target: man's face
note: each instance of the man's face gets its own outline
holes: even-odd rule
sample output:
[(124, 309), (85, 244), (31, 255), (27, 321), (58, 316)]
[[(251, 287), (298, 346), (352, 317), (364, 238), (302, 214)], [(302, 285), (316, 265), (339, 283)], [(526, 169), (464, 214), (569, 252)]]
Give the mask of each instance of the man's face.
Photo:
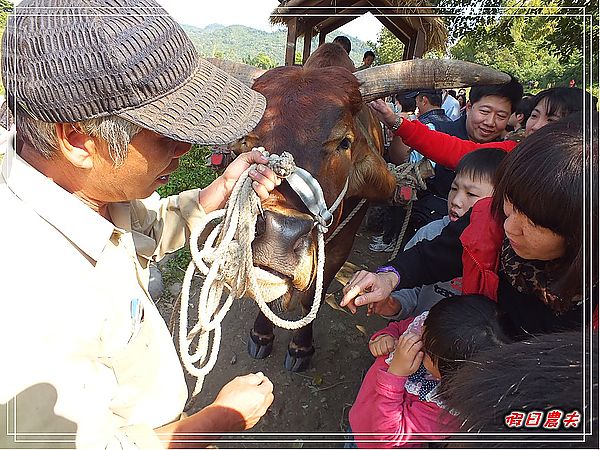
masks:
[(100, 149), (94, 163), (95, 176), (100, 182), (96, 187), (102, 197), (97, 199), (107, 203), (146, 198), (151, 195), (158, 187), (167, 183), (169, 179), (169, 175), (177, 169), (179, 164), (179, 158), (190, 150), (191, 144), (176, 141), (147, 130), (143, 130), (133, 137), (128, 147), (128, 153), (123, 163), (116, 168), (105, 148)]
[(420, 95), (417, 95), (415, 98), (416, 107), (418, 108), (419, 112), (419, 116), (424, 113), (427, 112), (426, 106), (424, 104), (424, 97)]
[(371, 55), (367, 56), (363, 59), (363, 65), (370, 67), (374, 61), (374, 59)]
[(473, 104), (468, 104), (467, 109), (466, 129), (470, 140), (480, 143), (490, 142), (498, 138), (506, 127), (511, 113), (511, 103), (507, 98), (494, 95), (489, 95), (483, 97)]

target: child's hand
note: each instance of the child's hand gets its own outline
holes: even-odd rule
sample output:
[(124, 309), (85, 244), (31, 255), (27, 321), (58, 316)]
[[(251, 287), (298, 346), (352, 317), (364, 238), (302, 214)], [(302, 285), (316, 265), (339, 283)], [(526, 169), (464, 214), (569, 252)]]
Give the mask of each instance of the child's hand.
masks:
[(369, 348), (372, 354), (376, 357), (389, 354), (395, 348), (397, 340), (391, 336), (383, 334), (379, 336), (373, 340), (369, 342)]
[(419, 367), (423, 359), (424, 354), (421, 350), (423, 344), (420, 336), (412, 333), (407, 333), (401, 336), (395, 349), (393, 358), (388, 368), (388, 372), (400, 376), (408, 376), (414, 373)]

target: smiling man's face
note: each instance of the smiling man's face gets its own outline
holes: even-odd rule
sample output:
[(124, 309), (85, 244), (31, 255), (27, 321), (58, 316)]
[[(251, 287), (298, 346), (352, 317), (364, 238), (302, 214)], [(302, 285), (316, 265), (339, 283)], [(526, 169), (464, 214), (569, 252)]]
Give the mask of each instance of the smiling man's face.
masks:
[(473, 104), (468, 104), (467, 111), (466, 128), (470, 140), (480, 143), (490, 142), (499, 138), (506, 127), (511, 114), (511, 103), (508, 98), (495, 95), (489, 95), (483, 97)]

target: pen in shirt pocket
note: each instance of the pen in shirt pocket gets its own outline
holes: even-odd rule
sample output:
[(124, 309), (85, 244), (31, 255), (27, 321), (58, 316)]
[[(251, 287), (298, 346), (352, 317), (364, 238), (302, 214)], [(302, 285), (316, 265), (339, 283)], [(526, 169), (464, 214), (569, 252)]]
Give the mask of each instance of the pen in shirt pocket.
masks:
[(143, 305), (141, 301), (137, 298), (133, 298), (130, 303), (130, 312), (132, 327), (132, 332), (131, 336), (129, 340), (130, 341), (136, 337), (140, 330), (143, 319), (144, 311)]

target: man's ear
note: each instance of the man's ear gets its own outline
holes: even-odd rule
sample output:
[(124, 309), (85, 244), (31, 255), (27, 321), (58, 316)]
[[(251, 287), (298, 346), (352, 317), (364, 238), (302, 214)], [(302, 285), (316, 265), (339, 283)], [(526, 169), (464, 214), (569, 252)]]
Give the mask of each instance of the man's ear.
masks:
[(515, 116), (517, 120), (520, 124), (523, 124), (524, 117), (524, 113), (517, 113), (519, 114), (515, 114)]
[(93, 166), (93, 157), (96, 152), (96, 143), (92, 137), (86, 134), (80, 129), (79, 124), (73, 123), (56, 123), (56, 131), (59, 150), (68, 161), (76, 167), (84, 169), (91, 169)]
[(472, 109), (472, 105), (470, 101), (468, 100), (466, 104), (466, 110), (469, 111)]

